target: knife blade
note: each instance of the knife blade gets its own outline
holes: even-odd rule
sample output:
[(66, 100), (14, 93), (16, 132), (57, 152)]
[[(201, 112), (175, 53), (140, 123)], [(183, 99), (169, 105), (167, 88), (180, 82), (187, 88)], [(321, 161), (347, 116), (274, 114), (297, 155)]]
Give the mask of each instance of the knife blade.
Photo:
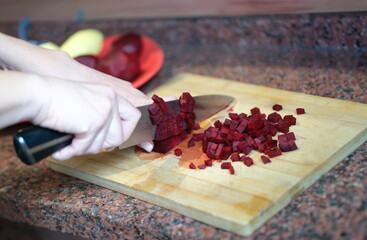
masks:
[[(71, 143), (74, 136), (38, 126), (33, 126), (21, 130), (14, 136), (13, 141), (16, 153), (21, 160), (26, 164), (31, 165), (41, 160), (55, 152), (65, 147)], [(196, 117), (196, 122), (200, 122), (226, 108), (234, 99), (233, 97), (222, 95), (204, 95), (200, 96), (195, 96), (194, 98), (196, 102), (194, 110)], [(119, 146), (120, 149), (125, 148), (154, 139), (155, 127), (150, 120), (148, 109), (150, 105), (146, 105), (138, 107), (142, 115), (138, 123), (129, 139)], [(174, 100), (166, 102), (170, 109), (176, 113), (180, 112), (179, 100)]]

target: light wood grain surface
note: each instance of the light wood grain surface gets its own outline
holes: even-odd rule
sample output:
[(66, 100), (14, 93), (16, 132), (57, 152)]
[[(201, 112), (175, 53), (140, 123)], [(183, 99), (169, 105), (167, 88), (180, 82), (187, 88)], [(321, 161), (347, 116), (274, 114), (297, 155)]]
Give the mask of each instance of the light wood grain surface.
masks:
[(29, 17), (36, 21), (65, 20), (73, 20), (79, 11), (83, 10), (85, 20), (125, 18), (140, 18), (173, 17), (220, 16), (247, 15), (262, 14), (297, 13), (324, 12), (333, 12), (362, 11), (367, 10), (367, 1), (361, 0), (338, 1), (332, 0), (230, 0), (188, 0), (184, 1), (180, 0), (136, 0), (132, 1), (126, 0), (107, 0), (103, 1), (93, 0), (66, 0), (62, 1), (50, 0), (0, 0), (0, 21), (17, 21), (22, 18)]
[[(158, 88), (153, 92), (161, 96), (179, 95), (185, 91), (190, 91), (192, 95), (211, 94), (226, 94), (237, 98), (232, 105), (234, 111), (249, 113), (250, 109), (256, 106), (267, 114), (271, 113), (273, 104), (277, 103), (283, 105), (283, 110), (279, 112), (282, 116), (295, 113), (295, 108), (304, 107), (307, 114), (297, 116), (297, 125), (290, 128), (295, 132), (299, 149), (272, 159), (272, 163), (266, 165), (261, 162), (259, 153), (253, 151), (250, 155), (256, 164), (248, 168), (240, 162), (233, 163), (236, 170), (235, 175), (230, 175), (228, 171), (221, 170), (219, 162), (204, 170), (191, 170), (179, 165), (180, 158), (173, 155), (142, 154), (131, 148), (78, 157), (63, 163), (48, 159), (52, 169), (132, 196), (167, 208), (209, 224), (245, 236), (249, 235), (276, 213), (283, 208), (299, 193), (308, 187), (367, 140), (367, 106), (363, 104), (297, 93), (191, 74), (180, 74), (169, 83)], [(205, 127), (217, 119), (224, 119), (229, 112), (225, 110), (200, 124)]]

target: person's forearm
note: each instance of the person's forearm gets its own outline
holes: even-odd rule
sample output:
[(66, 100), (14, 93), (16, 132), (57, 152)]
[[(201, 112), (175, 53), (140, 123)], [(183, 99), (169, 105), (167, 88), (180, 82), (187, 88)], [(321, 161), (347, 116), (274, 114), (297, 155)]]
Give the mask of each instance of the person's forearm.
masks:
[(40, 80), (38, 76), (34, 75), (10, 71), (0, 71), (0, 129), (7, 127), (20, 122), (24, 120), (31, 120), (38, 111), (35, 96), (33, 96), (34, 91), (39, 85)]

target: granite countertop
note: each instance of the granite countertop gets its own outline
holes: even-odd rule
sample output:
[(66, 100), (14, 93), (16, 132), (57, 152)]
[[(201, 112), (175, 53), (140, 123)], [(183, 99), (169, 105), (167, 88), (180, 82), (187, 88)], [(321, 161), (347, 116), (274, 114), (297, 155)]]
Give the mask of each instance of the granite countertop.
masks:
[[(142, 87), (142, 91), (147, 92), (166, 82), (175, 75), (182, 72), (188, 72), (315, 95), (367, 103), (367, 28), (366, 13), (315, 14), (221, 18), (142, 20), (129, 21), (68, 23), (36, 23), (30, 30), (31, 39), (47, 39), (60, 43), (75, 30), (87, 27), (95, 27), (108, 34), (133, 30), (154, 38), (165, 51), (165, 63), (161, 71), (148, 83)], [(11, 136), (1, 136), (0, 141), (0, 216), (10, 220), (70, 233), (86, 238), (101, 239), (242, 239), (242, 237), (216, 228), (164, 208), (52, 171), (45, 160), (34, 166), (25, 166), (16, 158), (12, 144)], [(282, 210), (251, 235), (249, 239), (366, 239), (367, 232), (367, 143), (366, 142), (305, 191), (297, 196)], [(16, 36), (16, 23), (2, 23), (0, 31)]]

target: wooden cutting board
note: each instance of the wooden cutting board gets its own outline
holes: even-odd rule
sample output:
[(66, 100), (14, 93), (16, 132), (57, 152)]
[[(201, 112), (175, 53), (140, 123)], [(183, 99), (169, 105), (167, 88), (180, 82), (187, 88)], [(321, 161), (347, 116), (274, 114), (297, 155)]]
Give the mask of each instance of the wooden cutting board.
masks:
[[(170, 154), (145, 153), (133, 147), (126, 149), (78, 157), (62, 163), (49, 159), (50, 167), (55, 170), (95, 184), (115, 190), (178, 212), (211, 225), (245, 236), (249, 235), (277, 212), (283, 208), (299, 193), (308, 187), (367, 140), (367, 105), (358, 103), (320, 97), (219, 79), (190, 74), (181, 74), (165, 85), (153, 91), (160, 96), (178, 96), (185, 91), (189, 91), (192, 95), (211, 94), (226, 94), (235, 97), (236, 101), (227, 109), (219, 113), (200, 125), (206, 127), (217, 119), (224, 119), (229, 111), (249, 113), (251, 108), (258, 107), (266, 114), (273, 112), (272, 107), (275, 103), (283, 105), (283, 109), (279, 112), (282, 116), (292, 114), (297, 117), (297, 125), (291, 127), (291, 131), (295, 132), (299, 149), (272, 159), (270, 164), (263, 164), (258, 153), (254, 151), (250, 154), (256, 164), (248, 168), (241, 162), (233, 163), (236, 171), (235, 175), (230, 175), (228, 170), (220, 170), (220, 162), (204, 170), (193, 170), (186, 168), (191, 161), (196, 162), (208, 159), (199, 150), (199, 145), (187, 150), (186, 143), (181, 144), (184, 154), (180, 157)], [(297, 116), (294, 110), (299, 107), (304, 107), (306, 114)]]

